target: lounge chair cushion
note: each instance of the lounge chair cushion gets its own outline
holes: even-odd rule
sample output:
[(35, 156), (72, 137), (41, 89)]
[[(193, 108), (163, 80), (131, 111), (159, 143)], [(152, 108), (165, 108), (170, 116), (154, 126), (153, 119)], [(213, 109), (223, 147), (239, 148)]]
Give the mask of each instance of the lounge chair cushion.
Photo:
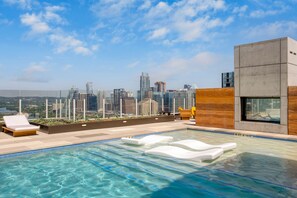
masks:
[(145, 154), (150, 154), (160, 156), (171, 157), (181, 159), (185, 159), (199, 161), (209, 160), (213, 160), (217, 158), (221, 155), (223, 154), (223, 149), (220, 149), (220, 148), (204, 151), (190, 151), (179, 147), (171, 146), (161, 146), (145, 151)]
[(127, 143), (125, 144), (140, 145), (152, 145), (152, 144), (168, 142), (173, 140), (173, 137), (168, 136), (156, 135), (149, 135), (139, 139), (133, 138), (126, 138), (128, 137), (121, 138), (122, 142)]
[(220, 148), (224, 150), (225, 151), (231, 150), (237, 147), (237, 144), (235, 143), (226, 143), (218, 145), (213, 145), (205, 143), (201, 141), (190, 139), (186, 140), (183, 140), (175, 142), (172, 142), (171, 145), (177, 146), (183, 148), (197, 151), (210, 150), (208, 149)]
[(14, 126), (25, 125), (30, 125), (27, 119), (24, 115), (16, 115), (14, 116), (5, 116), (3, 117), (6, 127)]
[(20, 125), (7, 127), (7, 128), (12, 130), (13, 131), (32, 131), (37, 130), (41, 127), (37, 126), (28, 124), (29, 125)]

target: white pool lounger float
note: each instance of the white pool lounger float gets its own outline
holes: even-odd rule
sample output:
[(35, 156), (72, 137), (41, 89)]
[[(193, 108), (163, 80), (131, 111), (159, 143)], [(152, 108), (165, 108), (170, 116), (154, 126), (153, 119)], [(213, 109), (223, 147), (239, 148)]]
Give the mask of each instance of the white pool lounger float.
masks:
[(127, 143), (125, 144), (138, 145), (152, 145), (158, 143), (165, 143), (173, 140), (173, 137), (169, 136), (155, 135), (149, 135), (139, 139), (134, 138), (130, 138), (126, 137), (121, 138), (122, 142)]
[(198, 151), (202, 151), (211, 149), (220, 148), (224, 150), (224, 151), (228, 151), (233, 149), (237, 147), (237, 144), (235, 143), (226, 143), (218, 145), (213, 145), (209, 144), (196, 140), (188, 139), (190, 140), (183, 140), (170, 143), (172, 145), (180, 147), (187, 149)]
[(145, 154), (149, 154), (153, 155), (169, 157), (180, 159), (190, 160), (199, 161), (209, 160), (213, 160), (217, 158), (223, 154), (224, 150), (219, 148), (203, 151), (190, 151), (179, 147), (171, 146), (161, 146), (145, 151)]

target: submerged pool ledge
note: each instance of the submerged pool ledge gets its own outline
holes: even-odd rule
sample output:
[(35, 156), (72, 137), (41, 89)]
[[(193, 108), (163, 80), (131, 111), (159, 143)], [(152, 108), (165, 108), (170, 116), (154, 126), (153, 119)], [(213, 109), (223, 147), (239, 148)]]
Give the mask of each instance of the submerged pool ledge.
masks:
[(210, 127), (194, 126), (195, 125), (187, 127), (190, 129), (208, 132), (220, 133), (224, 134), (228, 134), (233, 135), (250, 137), (261, 138), (278, 140), (294, 142), (297, 142), (297, 136), (291, 135), (280, 134), (264, 132), (252, 131), (236, 130), (230, 129), (216, 128)]

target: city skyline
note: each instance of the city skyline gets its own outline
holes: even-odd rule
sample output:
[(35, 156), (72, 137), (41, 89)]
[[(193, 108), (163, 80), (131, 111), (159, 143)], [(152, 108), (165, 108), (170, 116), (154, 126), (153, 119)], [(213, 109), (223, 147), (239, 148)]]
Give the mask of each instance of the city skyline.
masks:
[(229, 1), (203, 1), (199, 0), (189, 1), (184, 0), (174, 1), (139, 1), (135, 0), (109, 1), (86, 1), (82, 0), (72, 1), (46, 1), (40, 2), (33, 0), (2, 0), (0, 4), (1, 45), (0, 62), (0, 68), (3, 75), (0, 82), (0, 89), (53, 90), (67, 90), (73, 86), (84, 89), (86, 82), (94, 82), (93, 90), (110, 90), (123, 87), (128, 90), (138, 90), (139, 73), (144, 72), (149, 73), (151, 77), (151, 82), (163, 81), (167, 83), (167, 89), (179, 89), (185, 84), (195, 84), (199, 87), (221, 87), (221, 73), (233, 71), (233, 45), (287, 36), (297, 38), (297, 23), (294, 18), (296, 0), (280, 1), (264, 1), (251, 0), (239, 2)]

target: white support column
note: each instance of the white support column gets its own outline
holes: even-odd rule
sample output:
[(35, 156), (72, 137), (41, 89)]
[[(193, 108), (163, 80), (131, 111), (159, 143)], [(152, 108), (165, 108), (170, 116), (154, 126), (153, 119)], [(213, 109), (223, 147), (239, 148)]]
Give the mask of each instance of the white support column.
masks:
[(62, 116), (62, 100), (60, 98), (59, 103), (59, 117), (61, 120)]
[(46, 99), (45, 104), (46, 108), (45, 106), (46, 110), (45, 108), (46, 114), (46, 119), (48, 119), (48, 99)]
[(153, 115), (152, 114), (152, 101), (153, 100), (149, 99), (149, 116)]
[(67, 119), (71, 120), (71, 101), (72, 100), (68, 99), (68, 114), (69, 118)]
[(135, 102), (135, 111), (136, 115), (135, 113), (136, 117), (138, 117), (138, 101), (136, 97)]
[(19, 114), (22, 114), (22, 101), (23, 100), (19, 99)]
[(103, 119), (105, 119), (105, 99), (104, 97), (102, 101), (103, 109)]
[(175, 98), (173, 98), (173, 115), (175, 115)]
[(122, 97), (120, 100), (120, 118), (122, 118)]
[(162, 112), (164, 112), (164, 98), (162, 96), (161, 105), (162, 105), (161, 108)]
[(73, 99), (73, 120), (74, 122), (76, 118), (76, 114), (75, 116), (76, 113), (76, 110), (75, 99)]
[(58, 100), (56, 98), (55, 103), (56, 110), (55, 113), (56, 113), (55, 117), (57, 120), (58, 116)]
[(86, 102), (84, 98), (83, 100), (83, 116), (84, 122), (86, 119)]
[(183, 104), (183, 109), (186, 109), (186, 99), (184, 97)]
[(67, 106), (68, 102), (67, 104), (67, 99), (65, 99), (65, 119), (67, 119), (67, 118), (68, 113), (67, 115), (68, 108), (68, 104)]

